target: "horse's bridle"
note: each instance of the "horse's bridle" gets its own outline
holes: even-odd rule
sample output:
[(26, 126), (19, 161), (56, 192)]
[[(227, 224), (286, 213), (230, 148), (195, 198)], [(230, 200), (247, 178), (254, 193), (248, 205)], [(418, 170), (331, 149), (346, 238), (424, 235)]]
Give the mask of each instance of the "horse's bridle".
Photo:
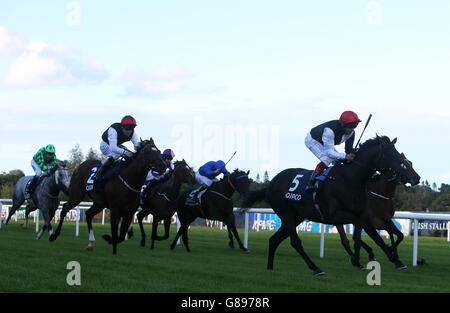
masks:
[[(236, 190), (237, 190), (231, 181), (230, 176), (231, 178), (231, 175), (227, 175), (228, 177), (228, 182), (233, 189)], [(248, 175), (246, 174), (239, 176), (235, 178), (236, 180), (246, 177), (248, 178)]]
[[(384, 171), (381, 172), (387, 171), (389, 175), (387, 175), (384, 173), (383, 173), (387, 178), (388, 182), (391, 182), (397, 180), (398, 174), (396, 170), (395, 170), (391, 167), (387, 168), (383, 166), (379, 166), (381, 162), (384, 158), (385, 156), (384, 152), (384, 148), (382, 144), (380, 142), (380, 147), (381, 153), (380, 151), (380, 156), (376, 162), (376, 168), (377, 168)], [(402, 164), (403, 166), (403, 161)]]

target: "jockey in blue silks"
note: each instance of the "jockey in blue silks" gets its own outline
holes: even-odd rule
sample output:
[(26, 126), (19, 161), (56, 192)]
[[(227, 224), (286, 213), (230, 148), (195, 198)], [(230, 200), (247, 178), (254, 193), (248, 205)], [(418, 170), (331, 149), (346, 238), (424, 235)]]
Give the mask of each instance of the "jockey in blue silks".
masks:
[(230, 175), (229, 171), (225, 168), (225, 163), (221, 160), (217, 160), (219, 161), (212, 161), (208, 162), (199, 168), (199, 170), (195, 176), (197, 181), (198, 182), (203, 185), (210, 186), (214, 182), (218, 181), (217, 176), (221, 174), (228, 175)]
[(190, 195), (193, 199), (198, 198), (200, 202), (200, 199), (204, 190), (218, 180), (216, 177), (221, 174), (224, 174), (225, 176), (230, 175), (229, 171), (225, 167), (225, 163), (221, 160), (216, 161), (210, 161), (201, 166), (196, 174), (195, 178), (196, 178), (197, 182), (201, 184), (201, 187), (193, 191)]

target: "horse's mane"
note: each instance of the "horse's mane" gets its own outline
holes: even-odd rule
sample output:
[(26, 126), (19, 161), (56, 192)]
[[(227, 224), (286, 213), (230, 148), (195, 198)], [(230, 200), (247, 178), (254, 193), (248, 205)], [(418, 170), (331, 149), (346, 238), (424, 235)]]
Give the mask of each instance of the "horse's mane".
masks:
[(179, 166), (180, 165), (184, 164), (182, 163), (187, 164), (185, 163), (187, 162), (178, 160), (174, 162), (174, 168)]
[(371, 148), (374, 146), (375, 146), (380, 143), (380, 141), (384, 142), (385, 143), (389, 143), (391, 142), (388, 136), (380, 136), (376, 135), (376, 137), (367, 140), (359, 146), (359, 150), (366, 150)]

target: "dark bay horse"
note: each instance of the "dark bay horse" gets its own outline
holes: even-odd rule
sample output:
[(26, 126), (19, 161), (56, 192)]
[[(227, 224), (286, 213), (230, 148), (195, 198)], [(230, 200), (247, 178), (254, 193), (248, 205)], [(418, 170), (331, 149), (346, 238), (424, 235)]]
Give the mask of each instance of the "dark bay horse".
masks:
[[(404, 236), (400, 230), (396, 226), (392, 220), (395, 213), (393, 199), (397, 185), (409, 183), (416, 186), (420, 181), (420, 177), (412, 166), (412, 162), (407, 159), (402, 152), (401, 157), (402, 167), (408, 171), (408, 176), (399, 176), (394, 173), (389, 177), (378, 173), (371, 178), (367, 185), (367, 205), (372, 222), (374, 226), (377, 230), (387, 230), (391, 241), (391, 248), (395, 256), (398, 256), (397, 248)], [(359, 262), (359, 250), (353, 253), (350, 247), (349, 241), (346, 235), (343, 225), (336, 225), (340, 236), (342, 245), (350, 256), (351, 263), (361, 269), (365, 269)], [(370, 246), (361, 241), (362, 247), (366, 250), (369, 255), (369, 260), (375, 260), (375, 256)], [(355, 231), (361, 231), (361, 229), (356, 227)], [(395, 240), (394, 234), (398, 238)], [(409, 182), (408, 177), (410, 177)]]
[(243, 246), (236, 229), (233, 201), (231, 197), (235, 190), (241, 195), (248, 195), (250, 182), (248, 178), (249, 171), (246, 172), (236, 169), (233, 173), (212, 184), (205, 192), (202, 197), (201, 205), (187, 205), (186, 200), (189, 195), (194, 189), (190, 189), (182, 193), (177, 200), (177, 213), (181, 226), (177, 233), (175, 238), (170, 247), (173, 251), (175, 247), (178, 239), (181, 236), (186, 249), (189, 253), (188, 236), (187, 232), (190, 224), (198, 217), (211, 220), (218, 220), (223, 222), (227, 227), (229, 238), (229, 246), (234, 249), (233, 234), (239, 245), (240, 249), (247, 253), (248, 249)]
[[(86, 182), (90, 173), (92, 168), (100, 162), (99, 160), (88, 160), (82, 163), (73, 173), (69, 192), (69, 199), (64, 205), (62, 210), (58, 227), (54, 233), (50, 238), (51, 241), (55, 240), (60, 233), (64, 218), (67, 212), (79, 204), (82, 200), (86, 193), (93, 200), (93, 204), (85, 213), (88, 227), (89, 237), (89, 241), (88, 250), (93, 250), (95, 239), (92, 227), (92, 220), (94, 216), (105, 208), (110, 208), (111, 236), (106, 238), (113, 245), (113, 254), (117, 254), (117, 244), (123, 241), (134, 214), (137, 210), (139, 205), (139, 197), (140, 189), (144, 182), (149, 170), (153, 169), (158, 172), (164, 172), (166, 168), (166, 163), (160, 158), (160, 151), (155, 145), (152, 139), (144, 141), (141, 141), (139, 149), (130, 160), (126, 161), (127, 165), (123, 166), (119, 171), (117, 175), (106, 182), (103, 192), (86, 192)], [(121, 217), (122, 221), (120, 229), (120, 236), (117, 235), (119, 224)]]
[[(52, 220), (56, 211), (59, 206), (60, 200), (59, 193), (62, 191), (67, 194), (69, 189), (70, 179), (67, 162), (58, 160), (57, 165), (50, 169), (46, 175), (42, 176), (38, 185), (33, 193), (32, 199), (28, 203), (25, 216), (26, 220), (24, 225), (22, 227), (27, 228), (28, 224), (28, 217), (29, 213), (39, 208), (44, 218), (44, 225), (37, 235), (37, 239), (40, 239), (44, 232), (47, 228), (51, 237), (53, 230), (51, 224), (51, 220)], [(12, 216), (16, 211), (25, 201), (25, 190), (27, 183), (33, 179), (33, 176), (24, 176), (19, 179), (15, 185), (13, 196), (13, 205), (5, 222), (6, 225)]]
[[(155, 186), (155, 190), (149, 190), (153, 195), (146, 197), (142, 206), (142, 210), (137, 215), (142, 237), (140, 245), (145, 247), (145, 239), (146, 237), (142, 221), (147, 216), (151, 214), (153, 215), (152, 238), (151, 249), (155, 248), (154, 247), (155, 240), (165, 240), (169, 238), (171, 219), (176, 210), (175, 205), (175, 201), (179, 194), (182, 183), (187, 183), (191, 185), (195, 185), (196, 181), (192, 170), (183, 159), (182, 161), (176, 161), (174, 164), (174, 168), (173, 172), (168, 180), (160, 184)], [(163, 237), (157, 236), (157, 230), (158, 224), (162, 219), (164, 222), (165, 233)]]
[[(317, 201), (320, 211), (312, 204), (305, 204), (287, 200), (284, 196), (292, 184), (301, 169), (286, 169), (275, 176), (266, 188), (258, 191), (251, 192), (242, 207), (249, 207), (258, 200), (266, 200), (281, 220), (281, 226), (269, 240), (269, 248), (267, 268), (272, 271), (275, 252), (281, 242), (290, 237), (292, 247), (298, 252), (315, 275), (324, 275), (323, 271), (313, 263), (304, 250), (295, 227), (305, 219), (332, 225), (348, 224), (349, 223), (363, 227), (368, 234), (382, 249), (388, 258), (392, 262), (399, 268), (405, 265), (392, 252), (376, 231), (372, 223), (367, 207), (367, 197), (366, 190), (368, 181), (376, 169), (389, 177), (393, 172), (407, 176), (406, 170), (402, 166), (400, 155), (394, 145), (396, 140), (390, 141), (389, 137), (377, 137), (361, 145), (353, 162), (342, 162), (333, 167), (317, 193)], [(354, 236), (355, 246), (361, 245), (361, 236)]]

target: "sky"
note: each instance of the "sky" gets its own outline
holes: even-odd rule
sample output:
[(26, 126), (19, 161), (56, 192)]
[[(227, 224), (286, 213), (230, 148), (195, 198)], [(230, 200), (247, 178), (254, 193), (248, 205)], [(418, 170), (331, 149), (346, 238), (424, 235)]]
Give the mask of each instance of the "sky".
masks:
[[(344, 110), (354, 110), (364, 122), (355, 130), (358, 139), (369, 114), (374, 114), (361, 141), (380, 135), (398, 138), (397, 149), (406, 155), (422, 178), (432, 184), (450, 183), (450, 169), (447, 157), (450, 153), (450, 73), (450, 2), (446, 0), (422, 1), (394, 0), (302, 1), (228, 0), (108, 1), (104, 0), (54, 1), (6, 0), (0, 2), (0, 173), (20, 168), (28, 175), (34, 174), (29, 163), (36, 150), (50, 143), (55, 145), (57, 158), (68, 159), (70, 150), (78, 143), (85, 154), (91, 148), (99, 150), (102, 132), (128, 114), (135, 117), (138, 125), (135, 131), (143, 139), (153, 138), (160, 149), (173, 148), (177, 159), (184, 159), (196, 169), (207, 161), (221, 159), (226, 161), (237, 151), (227, 168), (249, 170), (252, 179), (267, 170), (271, 178), (283, 169), (294, 167), (314, 168), (318, 161), (304, 144), (304, 138), (312, 127), (340, 116)], [(343, 151), (343, 144), (336, 149)]]

